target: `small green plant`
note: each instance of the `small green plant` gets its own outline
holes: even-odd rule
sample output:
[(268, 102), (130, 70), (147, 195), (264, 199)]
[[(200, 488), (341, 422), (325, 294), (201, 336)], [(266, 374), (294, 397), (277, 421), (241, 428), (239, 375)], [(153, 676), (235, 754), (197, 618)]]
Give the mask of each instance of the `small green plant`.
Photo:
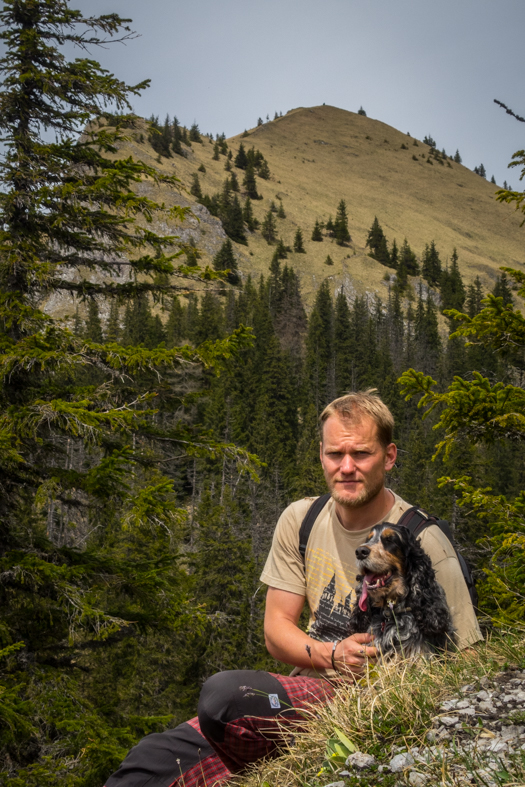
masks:
[(413, 154), (412, 158), (414, 161), (418, 161), (418, 159), (417, 155)]
[(414, 139), (413, 142), (413, 146), (418, 146), (418, 143), (416, 139)]
[(326, 265), (330, 265), (330, 266), (334, 264), (334, 263), (330, 255), (327, 255), (327, 256), (324, 262), (325, 262)]
[(205, 173), (206, 171), (205, 165), (203, 163), (198, 167), (198, 171), (201, 172)]
[(365, 138), (368, 140), (371, 140), (372, 138), (368, 135), (367, 134)]
[(401, 145), (401, 149), (406, 150), (408, 150), (408, 146), (403, 143)]
[(318, 775), (327, 772), (331, 772), (338, 767), (344, 766), (349, 755), (356, 751), (356, 747), (344, 733), (339, 728), (334, 727), (335, 737), (329, 738), (326, 745), (326, 758)]

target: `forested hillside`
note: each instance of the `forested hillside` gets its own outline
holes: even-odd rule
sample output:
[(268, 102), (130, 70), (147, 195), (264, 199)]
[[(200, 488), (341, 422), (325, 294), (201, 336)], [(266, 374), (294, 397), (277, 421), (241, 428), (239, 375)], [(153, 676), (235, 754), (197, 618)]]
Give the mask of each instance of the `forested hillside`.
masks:
[[(351, 254), (352, 225), (341, 189), (333, 190), (334, 220), (319, 216), (318, 239), (314, 225), (283, 239), (270, 227), (288, 219), (286, 199), (268, 206), (258, 227), (254, 197), (273, 176), (270, 153), (248, 145), (238, 167), (226, 139), (200, 141), (199, 129), (180, 129), (179, 148), (204, 145), (211, 161), (227, 167), (228, 186), (216, 193), (193, 178), (201, 224), (179, 204), (175, 211), (155, 200), (181, 187), (164, 168), (178, 154), (171, 124), (168, 153), (158, 163), (118, 157), (131, 145), (147, 146), (143, 122), (128, 113), (130, 96), (145, 85), (129, 86), (103, 73), (92, 60), (67, 61), (57, 49), (63, 38), (84, 47), (130, 32), (117, 16), (85, 19), (62, 0), (6, 0), (0, 18), (9, 52), (1, 62), (0, 127), (7, 143), (1, 165), (0, 302), (0, 516), (0, 722), (1, 780), (15, 787), (66, 784), (98, 787), (142, 734), (172, 726), (194, 713), (201, 683), (214, 671), (236, 667), (286, 669), (266, 655), (262, 633), (264, 590), (258, 580), (278, 515), (291, 500), (325, 491), (318, 456), (317, 416), (328, 401), (348, 390), (376, 387), (395, 414), (399, 461), (388, 482), (400, 495), (450, 520), (460, 543), (476, 564), (483, 609), (495, 620), (523, 621), (520, 585), (523, 569), (523, 317), (513, 300), (523, 296), (524, 274), (498, 271), (490, 281), (462, 273), (462, 253), (451, 245), (448, 265), (431, 237), (417, 256), (402, 240), (393, 259), (393, 237), (373, 214), (362, 240), (364, 262), (380, 271), (381, 294), (320, 276), (307, 304), (299, 262), (313, 244), (326, 257)], [(239, 262), (242, 235), (259, 249), (256, 276)], [(236, 168), (254, 199), (235, 189)], [(425, 420), (417, 406), (419, 395), (433, 410)], [(53, 143), (42, 134), (44, 125), (57, 133)], [(518, 191), (500, 197), (520, 205)], [(446, 438), (434, 460), (435, 443)], [(457, 482), (437, 483), (445, 475)]]

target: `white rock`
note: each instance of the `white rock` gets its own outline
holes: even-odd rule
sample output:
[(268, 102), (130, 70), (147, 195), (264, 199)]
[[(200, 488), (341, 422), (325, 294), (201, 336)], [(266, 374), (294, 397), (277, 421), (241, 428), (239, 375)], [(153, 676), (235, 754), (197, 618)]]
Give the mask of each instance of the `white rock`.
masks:
[(339, 772), (339, 775), (345, 777), (351, 777), (352, 775), (349, 771), (345, 770), (343, 770)]
[(390, 761), (389, 766), (391, 773), (400, 773), (408, 767), (414, 764), (414, 760), (412, 756), (407, 752), (397, 755)]
[(469, 706), (466, 707), (461, 709), (458, 709), (458, 713), (461, 715), (466, 716), (474, 716), (476, 715), (476, 711), (473, 707)]
[(479, 709), (484, 712), (495, 712), (495, 708), (491, 701), (483, 701), (479, 703)]
[(499, 738), (495, 738), (497, 739), (492, 740), (487, 750), (498, 753), (502, 752), (507, 750), (508, 746), (507, 742)]
[(462, 700), (456, 703), (456, 710), (463, 709), (467, 708), (471, 706), (471, 703), (467, 700)]
[(454, 709), (457, 705), (459, 701), (457, 698), (453, 698), (445, 701), (441, 704), (440, 708), (446, 711)]
[(457, 716), (442, 716), (440, 720), (445, 727), (449, 727), (453, 726), (459, 722), (459, 717)]
[(345, 782), (343, 781), (336, 781), (338, 782), (333, 782), (326, 785), (323, 787), (346, 787)]
[(361, 752), (357, 751), (349, 755), (345, 763), (346, 766), (361, 770), (369, 769), (376, 764), (375, 758), (371, 755)]
[(503, 728), (501, 732), (501, 738), (504, 740), (512, 740), (517, 738), (523, 734), (525, 727), (521, 726), (514, 725), (510, 725)]
[(483, 691), (478, 692), (476, 696), (477, 699), (483, 701), (489, 700), (491, 696), (487, 691), (481, 690)]
[(410, 771), (408, 777), (409, 784), (413, 787), (422, 787), (427, 783), (428, 777), (416, 771)]
[(475, 687), (474, 684), (467, 684), (461, 688), (461, 692), (464, 693), (468, 693), (474, 690)]

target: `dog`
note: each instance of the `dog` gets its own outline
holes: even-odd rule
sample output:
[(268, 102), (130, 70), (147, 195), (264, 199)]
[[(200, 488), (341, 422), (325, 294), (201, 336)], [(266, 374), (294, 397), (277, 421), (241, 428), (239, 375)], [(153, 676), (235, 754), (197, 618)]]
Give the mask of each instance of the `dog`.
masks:
[(360, 573), (357, 577), (358, 585), (356, 589), (357, 599), (351, 611), (349, 634), (367, 632), (374, 635), (373, 645), (377, 647), (383, 659), (398, 656), (409, 659), (444, 651), (453, 647), (455, 640), (455, 633), (444, 591), (437, 581), (430, 558), (422, 549), (419, 541), (406, 527), (384, 523), (373, 528), (364, 543), (355, 550)]

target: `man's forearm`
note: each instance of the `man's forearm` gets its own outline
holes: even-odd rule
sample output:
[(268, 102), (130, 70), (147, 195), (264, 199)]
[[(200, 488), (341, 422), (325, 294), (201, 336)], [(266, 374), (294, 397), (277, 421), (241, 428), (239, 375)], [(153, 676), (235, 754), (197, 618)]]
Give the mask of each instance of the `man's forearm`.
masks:
[(333, 643), (314, 640), (290, 621), (281, 620), (276, 631), (265, 631), (266, 646), (269, 652), (274, 658), (294, 666), (302, 668), (312, 668), (322, 670), (331, 668), (331, 655)]

